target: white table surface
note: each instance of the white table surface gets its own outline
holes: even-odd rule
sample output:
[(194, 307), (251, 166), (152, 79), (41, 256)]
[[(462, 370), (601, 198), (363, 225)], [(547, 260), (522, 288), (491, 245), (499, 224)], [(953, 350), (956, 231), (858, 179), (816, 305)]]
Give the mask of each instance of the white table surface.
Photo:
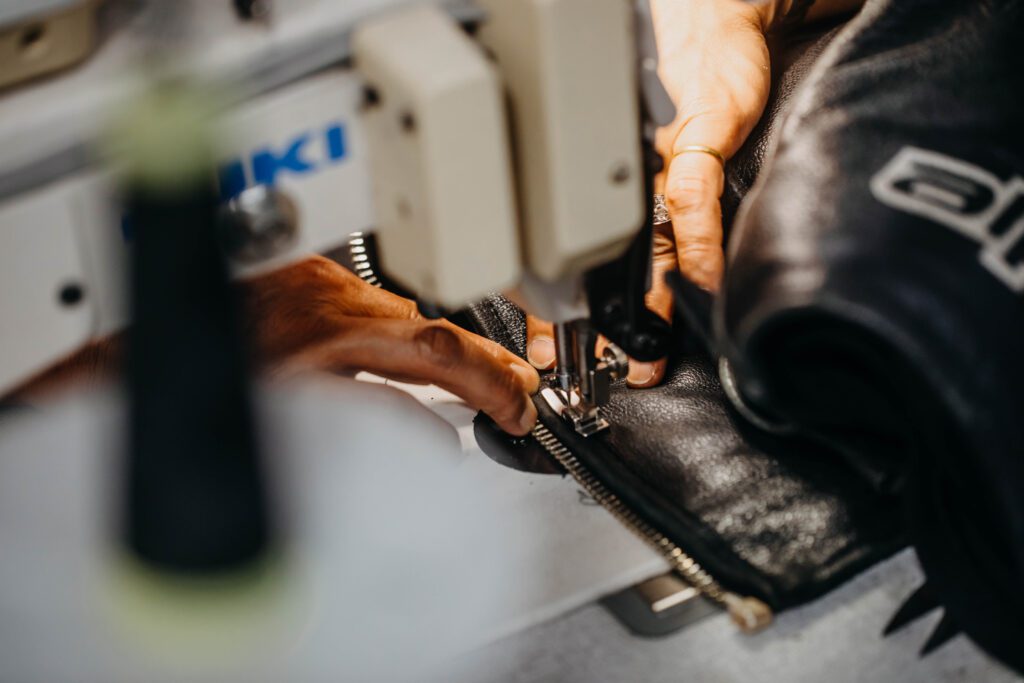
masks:
[[(433, 388), (397, 385), (457, 429), (459, 444), (446, 426), (400, 392), (341, 381), (329, 389), (304, 391), (260, 403), (271, 429), (266, 443), (284, 474), (274, 479), (287, 494), (292, 546), (290, 568), (304, 614), (263, 612), (275, 637), (261, 650), (246, 649), (246, 658), (215, 662), (223, 676), (196, 675), (206, 663), (184, 676), (142, 645), (116, 608), (121, 596), (111, 571), (109, 508), (122, 424), (115, 399), (85, 395), (20, 421), (0, 424), (0, 682), (242, 680), (246, 681), (395, 680), (360, 676), (351, 656), (364, 654), (362, 665), (402, 662), (393, 640), (379, 638), (380, 612), (408, 609), (409, 600), (420, 600), (398, 638), (436, 637), (444, 647), (449, 607), (479, 612), (479, 627), (459, 637), (460, 669), (437, 680), (452, 681), (1020, 681), (960, 636), (922, 661), (916, 655), (939, 617), (935, 613), (886, 640), (879, 635), (891, 615), (923, 578), (909, 550), (810, 604), (780, 615), (768, 630), (752, 637), (739, 634), (725, 615), (712, 616), (664, 639), (633, 637), (595, 602), (598, 597), (664, 571), (665, 562), (601, 509), (582, 500), (573, 481), (556, 476), (527, 474), (496, 464), (478, 449), (472, 436), (473, 411), (449, 394)], [(379, 551), (353, 558), (350, 549), (380, 543)], [(388, 471), (389, 453), (405, 463)], [(446, 487), (454, 469), (461, 487)]]

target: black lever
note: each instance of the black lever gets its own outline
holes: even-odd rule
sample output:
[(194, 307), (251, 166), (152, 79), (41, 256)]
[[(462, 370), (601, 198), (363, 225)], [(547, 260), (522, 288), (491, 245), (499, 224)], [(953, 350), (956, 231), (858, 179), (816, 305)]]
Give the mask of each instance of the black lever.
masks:
[(644, 363), (657, 360), (668, 355), (671, 339), (671, 325), (648, 309), (644, 298), (651, 285), (652, 245), (654, 210), (653, 178), (662, 168), (662, 159), (649, 143), (644, 142), (645, 177), (644, 194), (646, 198), (644, 223), (637, 236), (623, 256), (588, 272), (584, 277), (592, 323), (597, 330), (633, 358)]

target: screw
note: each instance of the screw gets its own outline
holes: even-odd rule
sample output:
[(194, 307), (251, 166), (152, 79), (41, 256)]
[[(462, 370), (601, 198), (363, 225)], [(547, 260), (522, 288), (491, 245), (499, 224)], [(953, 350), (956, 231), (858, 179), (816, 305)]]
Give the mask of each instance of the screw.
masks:
[(396, 208), (400, 218), (407, 219), (411, 216), (412, 210), (409, 201), (403, 197), (399, 197), (396, 203)]
[(234, 5), (237, 13), (242, 20), (260, 20), (269, 18), (271, 8), (271, 4), (269, 0), (235, 0)]
[(375, 107), (380, 104), (381, 98), (379, 91), (373, 85), (366, 85), (363, 90), (363, 107), (367, 109)]
[(76, 306), (84, 297), (84, 291), (81, 285), (77, 283), (69, 283), (62, 286), (59, 291), (59, 299), (61, 304), (68, 307)]
[(624, 184), (630, 177), (630, 170), (628, 165), (624, 162), (620, 162), (613, 166), (610, 176), (611, 180), (614, 184)]
[(403, 112), (400, 118), (400, 123), (403, 130), (409, 133), (413, 132), (416, 127), (416, 122), (412, 112)]
[(45, 24), (32, 24), (24, 29), (21, 33), (18, 39), (18, 48), (21, 54), (26, 58), (34, 59), (47, 53), (46, 28)]

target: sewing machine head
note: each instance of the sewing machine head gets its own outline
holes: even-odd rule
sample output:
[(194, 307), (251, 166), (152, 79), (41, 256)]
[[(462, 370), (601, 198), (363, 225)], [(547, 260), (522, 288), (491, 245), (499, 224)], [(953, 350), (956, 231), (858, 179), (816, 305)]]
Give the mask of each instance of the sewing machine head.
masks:
[[(176, 24), (214, 30), (220, 51), (181, 48), (188, 58), (165, 60), (231, 94), (218, 121), (223, 131), (217, 174), (233, 238), (229, 257), (235, 275), (245, 275), (343, 245), (353, 232), (375, 232), (384, 271), (433, 310), (456, 309), (496, 291), (516, 291), (531, 313), (558, 325), (556, 384), (581, 432), (590, 433), (605, 424), (599, 413), (611, 381), (627, 372), (626, 356), (645, 361), (665, 356), (667, 326), (642, 303), (649, 281), (652, 178), (662, 162), (653, 149), (653, 131), (676, 113), (657, 76), (656, 50), (647, 0), (476, 0), (471, 3), (383, 3), (377, 11), (324, 1), (291, 12), (281, 3), (263, 41), (202, 2), (162, 7), (198, 13)], [(0, 143), (17, 151), (0, 160), (0, 225), (0, 270), (31, 285), (5, 287), (0, 302), (8, 323), (0, 337), (8, 351), (0, 360), (0, 389), (9, 389), (88, 341), (123, 328), (128, 319), (122, 276), (131, 251), (131, 220), (117, 206), (116, 178), (83, 150), (94, 150), (133, 84), (146, 81), (143, 58), (118, 87), (98, 88), (109, 54), (101, 52), (67, 80), (33, 81), (0, 96)], [(70, 284), (86, 294), (71, 305), (49, 294)], [(167, 22), (125, 20), (132, 31)], [(594, 354), (598, 334), (612, 342), (599, 358)], [(52, 122), (26, 113), (40, 110), (60, 112)], [(95, 9), (95, 3), (59, 1), (69, 7)], [(338, 28), (306, 36), (312, 25)], [(60, 140), (50, 142), (49, 128), (63, 130)], [(39, 292), (38, 299), (26, 300), (21, 291)]]
[[(557, 361), (553, 381), (577, 430), (588, 435), (608, 425), (599, 410), (608, 399), (610, 382), (628, 373), (627, 356), (647, 361), (664, 356), (668, 326), (643, 305), (649, 282), (653, 176), (662, 165), (652, 146), (654, 129), (671, 121), (676, 111), (658, 79), (656, 50), (647, 2), (572, 0), (481, 0), (485, 16), (469, 36), (435, 8), (417, 7), (363, 23), (352, 36), (355, 64), (367, 80), (366, 124), (369, 135), (382, 266), (396, 279), (433, 306), (457, 307), (493, 292), (514, 288), (530, 312), (554, 323)], [(599, 333), (610, 341), (599, 359), (595, 353)]]

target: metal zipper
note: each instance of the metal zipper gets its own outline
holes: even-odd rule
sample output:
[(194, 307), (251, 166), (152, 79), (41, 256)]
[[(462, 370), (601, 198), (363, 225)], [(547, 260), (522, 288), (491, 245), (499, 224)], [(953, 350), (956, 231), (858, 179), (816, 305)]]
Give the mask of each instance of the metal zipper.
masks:
[(349, 235), (348, 242), (348, 252), (355, 274), (369, 284), (377, 287), (381, 287), (381, 283), (375, 272), (368, 251), (364, 232), (354, 232)]
[[(662, 555), (683, 579), (710, 600), (725, 607), (738, 628), (745, 633), (757, 632), (771, 623), (773, 616), (771, 608), (762, 601), (754, 597), (742, 596), (724, 589), (704, 568), (672, 541), (645, 521), (597, 480), (560, 440), (539, 421), (530, 434), (569, 473), (585, 492), (609, 512), (624, 526)], [(380, 287), (381, 283), (374, 270), (363, 231), (349, 235), (348, 252), (355, 272), (359, 277), (373, 286)]]
[(698, 563), (671, 540), (644, 520), (606, 488), (547, 427), (538, 422), (531, 433), (538, 443), (568, 472), (584, 491), (609, 512), (622, 524), (663, 556), (683, 579), (710, 600), (725, 607), (734, 623), (745, 633), (755, 633), (771, 623), (773, 616), (771, 608), (759, 599), (748, 596), (742, 596), (726, 590)]

